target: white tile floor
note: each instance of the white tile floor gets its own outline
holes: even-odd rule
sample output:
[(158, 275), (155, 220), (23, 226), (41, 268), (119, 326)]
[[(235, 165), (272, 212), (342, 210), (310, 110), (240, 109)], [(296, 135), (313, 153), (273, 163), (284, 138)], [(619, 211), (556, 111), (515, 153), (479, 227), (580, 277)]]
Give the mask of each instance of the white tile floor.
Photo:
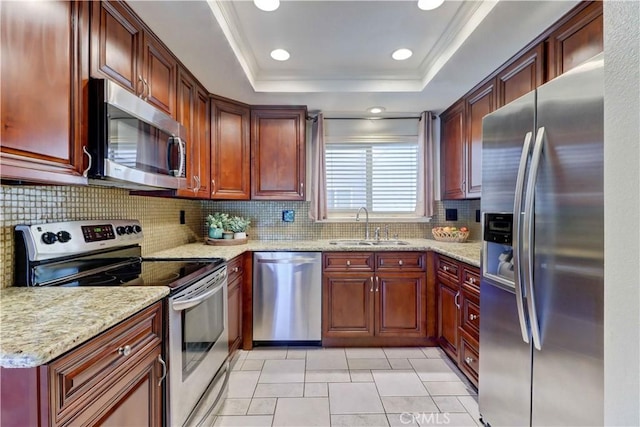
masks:
[(214, 425), (219, 426), (430, 426), (436, 425), (457, 426), (480, 426), (476, 391), (439, 348), (316, 348), (277, 347), (240, 351), (235, 355), (227, 399), (223, 403)]

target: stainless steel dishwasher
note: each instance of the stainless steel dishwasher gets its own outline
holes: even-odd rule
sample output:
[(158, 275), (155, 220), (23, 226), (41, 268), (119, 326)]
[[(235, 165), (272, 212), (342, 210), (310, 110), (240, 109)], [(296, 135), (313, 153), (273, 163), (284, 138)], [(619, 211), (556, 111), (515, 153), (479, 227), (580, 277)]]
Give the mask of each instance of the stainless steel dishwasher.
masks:
[(282, 343), (318, 343), (321, 339), (321, 252), (255, 252), (254, 256), (253, 289), (253, 338), (255, 344)]

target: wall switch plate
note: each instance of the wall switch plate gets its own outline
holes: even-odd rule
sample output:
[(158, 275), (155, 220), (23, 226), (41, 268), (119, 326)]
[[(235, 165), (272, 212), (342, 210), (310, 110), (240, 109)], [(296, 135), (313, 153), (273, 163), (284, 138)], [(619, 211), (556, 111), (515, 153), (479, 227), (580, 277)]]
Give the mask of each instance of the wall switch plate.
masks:
[(456, 221), (458, 220), (458, 216), (457, 209), (445, 209), (445, 220), (450, 221)]
[(282, 220), (285, 222), (294, 222), (295, 218), (295, 211), (293, 210), (283, 210), (282, 213)]

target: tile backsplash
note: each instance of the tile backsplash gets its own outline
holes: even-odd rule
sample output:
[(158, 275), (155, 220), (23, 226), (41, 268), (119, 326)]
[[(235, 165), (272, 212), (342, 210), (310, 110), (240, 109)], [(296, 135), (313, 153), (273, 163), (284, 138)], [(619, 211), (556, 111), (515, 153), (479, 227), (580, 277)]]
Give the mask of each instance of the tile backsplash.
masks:
[[(128, 190), (98, 187), (1, 185), (0, 190), (0, 200), (2, 204), (0, 223), (2, 230), (0, 236), (0, 288), (13, 286), (14, 246), (14, 226), (20, 224), (91, 219), (137, 219), (141, 221), (145, 236), (142, 248), (143, 255), (200, 240), (205, 236), (205, 219), (208, 214), (218, 211), (246, 217), (252, 221), (248, 234), (252, 239), (271, 240), (325, 239), (340, 238), (360, 238), (363, 234), (363, 223), (314, 223), (308, 216), (310, 202), (262, 201), (202, 201), (130, 195)], [(480, 208), (480, 200), (436, 201), (436, 212), (430, 223), (388, 222), (384, 223), (370, 222), (371, 234), (375, 228), (388, 224), (390, 237), (398, 233), (399, 238), (431, 238), (431, 227), (444, 225), (467, 226), (471, 230), (470, 240), (478, 240), (481, 234), (480, 223), (476, 223), (476, 210)], [(295, 222), (285, 222), (282, 218), (282, 210), (295, 210)], [(445, 209), (457, 209), (457, 221), (445, 221)], [(180, 224), (180, 211), (185, 211), (185, 224)]]
[[(12, 286), (13, 282), (14, 248), (14, 226), (18, 224), (27, 224), (73, 220), (98, 219), (140, 219), (144, 231), (143, 254), (166, 249), (200, 239), (203, 220), (200, 201), (129, 195), (129, 190), (97, 187), (51, 186), (15, 186), (1, 185), (0, 190), (0, 199), (2, 206), (0, 221), (2, 232), (0, 236), (1, 253), (0, 268), (0, 288)], [(185, 225), (180, 224), (180, 210), (185, 211)]]

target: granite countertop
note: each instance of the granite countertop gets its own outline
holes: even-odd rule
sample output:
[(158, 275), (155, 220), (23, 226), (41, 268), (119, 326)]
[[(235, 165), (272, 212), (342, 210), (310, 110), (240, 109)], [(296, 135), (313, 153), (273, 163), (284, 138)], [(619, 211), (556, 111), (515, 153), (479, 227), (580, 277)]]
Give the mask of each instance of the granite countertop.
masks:
[(34, 367), (45, 364), (113, 326), (168, 295), (169, 287), (84, 287), (66, 288), (62, 287), (36, 288), (13, 287), (0, 290), (0, 366), (7, 368), (23, 368)]
[(322, 252), (331, 251), (420, 251), (431, 250), (477, 267), (480, 267), (480, 258), (481, 242), (450, 243), (437, 241), (430, 239), (401, 239), (409, 243), (408, 245), (379, 246), (337, 245), (329, 244), (332, 240), (263, 240), (249, 241), (245, 244), (234, 246), (218, 246), (208, 245), (201, 242), (187, 244), (166, 250), (156, 252), (146, 256), (148, 258), (211, 258), (218, 257), (229, 260), (247, 251), (318, 251)]

